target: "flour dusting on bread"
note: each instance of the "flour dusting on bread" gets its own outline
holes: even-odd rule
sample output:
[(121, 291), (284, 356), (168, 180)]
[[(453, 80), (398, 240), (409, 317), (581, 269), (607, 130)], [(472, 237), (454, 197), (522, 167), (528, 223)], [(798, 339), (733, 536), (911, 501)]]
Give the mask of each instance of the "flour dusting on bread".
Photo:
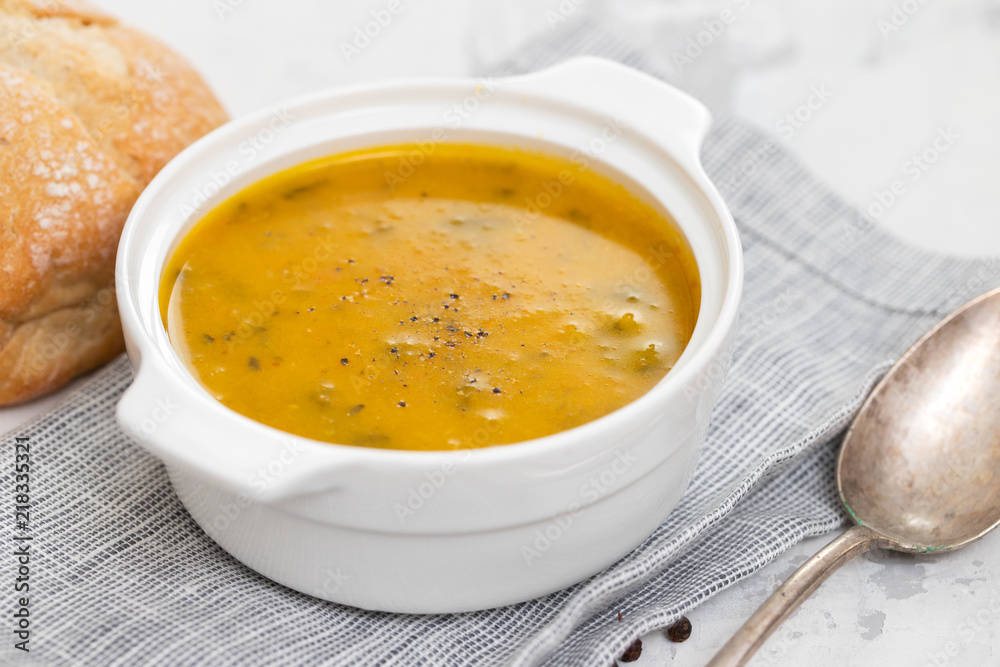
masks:
[(114, 259), (121, 228), (138, 194), (165, 163), (185, 146), (226, 120), (225, 113), (195, 71), (180, 57), (148, 37), (125, 27), (83, 2), (30, 2), (26, 0), (0, 0), (0, 33), (10, 38), (0, 41), (0, 405), (23, 401), (47, 392), (118, 354), (123, 347), (113, 291)]

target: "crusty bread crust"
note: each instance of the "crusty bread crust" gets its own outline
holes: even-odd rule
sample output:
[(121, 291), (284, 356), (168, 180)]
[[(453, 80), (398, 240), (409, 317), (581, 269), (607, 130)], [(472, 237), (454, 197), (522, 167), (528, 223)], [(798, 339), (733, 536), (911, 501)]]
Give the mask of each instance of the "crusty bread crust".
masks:
[(110, 360), (124, 348), (114, 295), (114, 257), (122, 226), (139, 192), (169, 159), (198, 137), (226, 121), (225, 112), (190, 65), (162, 45), (77, 1), (0, 0), (0, 406), (23, 401), (56, 389), (75, 376)]

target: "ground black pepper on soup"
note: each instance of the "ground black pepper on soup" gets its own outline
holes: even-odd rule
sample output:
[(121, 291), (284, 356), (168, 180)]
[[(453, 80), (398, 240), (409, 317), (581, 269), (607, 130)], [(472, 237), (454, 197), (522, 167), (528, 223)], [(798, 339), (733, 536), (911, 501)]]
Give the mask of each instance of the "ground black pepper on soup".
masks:
[(391, 449), (440, 450), (498, 445), (541, 437), (589, 422), (620, 408), (648, 391), (670, 371), (691, 337), (701, 292), (694, 258), (672, 221), (626, 188), (577, 160), (499, 147), (449, 144), (433, 146), (397, 145), (332, 156), (285, 171), (253, 185), (210, 211), (183, 239), (166, 266), (160, 290), (161, 311), (171, 343), (188, 369), (217, 400), (245, 416), (288, 432), (331, 443)]

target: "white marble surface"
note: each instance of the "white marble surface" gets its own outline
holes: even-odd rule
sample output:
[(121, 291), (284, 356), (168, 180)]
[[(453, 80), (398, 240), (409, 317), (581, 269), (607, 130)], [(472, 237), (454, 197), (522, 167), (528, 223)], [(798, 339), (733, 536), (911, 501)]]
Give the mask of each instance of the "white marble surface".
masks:
[[(515, 50), (521, 42), (552, 30), (550, 12), (596, 15), (672, 68), (695, 94), (773, 132), (820, 177), (850, 200), (866, 208), (897, 179), (906, 189), (885, 211), (871, 210), (888, 230), (926, 248), (963, 254), (1000, 254), (1000, 189), (994, 182), (1000, 171), (1000, 133), (994, 128), (1000, 113), (1000, 6), (988, 0), (842, 0), (835, 2), (776, 0), (401, 0), (401, 11), (349, 62), (340, 47), (389, 0), (283, 0), (96, 0), (100, 6), (166, 41), (196, 63), (235, 116), (294, 95), (346, 83), (403, 76), (469, 74)], [(808, 600), (756, 657), (755, 665), (1000, 665), (1000, 534), (960, 552), (924, 558), (872, 555), (850, 563)], [(656, 633), (646, 636), (643, 657), (633, 665), (702, 665), (739, 625), (798, 564), (833, 538), (826, 536), (807, 540), (753, 576), (714, 597), (690, 614), (695, 631), (688, 643), (673, 645)], [(707, 22), (719, 33), (690, 63), (678, 58)], [(924, 169), (913, 162), (948, 128), (957, 138)], [(51, 399), (0, 413), (1, 432), (51, 403)], [(711, 23), (726, 10), (730, 24)], [(782, 119), (798, 112), (802, 122)]]

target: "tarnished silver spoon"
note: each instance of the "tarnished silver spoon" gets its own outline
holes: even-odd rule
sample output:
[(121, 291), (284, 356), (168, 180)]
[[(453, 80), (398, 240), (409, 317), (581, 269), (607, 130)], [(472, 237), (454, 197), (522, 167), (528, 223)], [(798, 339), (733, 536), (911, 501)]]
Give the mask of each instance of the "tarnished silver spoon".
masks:
[(962, 306), (916, 343), (885, 376), (860, 410), (843, 442), (837, 465), (837, 481), (843, 505), (856, 524), (811, 558), (790, 576), (714, 657), (708, 667), (733, 667), (745, 664), (771, 634), (831, 573), (855, 556), (875, 548), (922, 554), (954, 550), (981, 538), (1000, 524), (1000, 290), (994, 290)]

